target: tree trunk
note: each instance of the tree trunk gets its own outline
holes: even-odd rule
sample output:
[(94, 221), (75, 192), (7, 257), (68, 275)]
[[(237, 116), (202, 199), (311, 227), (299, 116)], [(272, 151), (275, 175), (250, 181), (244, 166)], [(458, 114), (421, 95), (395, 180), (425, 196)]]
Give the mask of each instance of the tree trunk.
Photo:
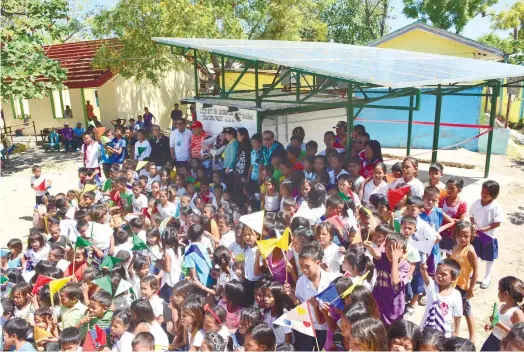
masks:
[(389, 0), (382, 0), (383, 2), (383, 10), (380, 27), (380, 37), (384, 36), (386, 27), (386, 23), (388, 15), (389, 5)]

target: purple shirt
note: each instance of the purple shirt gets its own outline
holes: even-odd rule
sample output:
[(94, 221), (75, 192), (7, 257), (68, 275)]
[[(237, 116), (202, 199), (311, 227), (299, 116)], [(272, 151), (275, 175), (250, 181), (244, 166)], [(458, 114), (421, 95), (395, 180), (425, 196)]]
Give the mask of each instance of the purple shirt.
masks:
[(152, 125), (153, 114), (150, 112), (146, 113), (148, 114), (143, 114), (144, 126), (148, 126)]
[(379, 260), (374, 260), (377, 274), (376, 282), (372, 293), (377, 303), (382, 320), (386, 326), (390, 326), (395, 321), (403, 318), (405, 307), (405, 285), (407, 284), (410, 265), (406, 260), (402, 259), (398, 268), (400, 279), (400, 283), (395, 286), (391, 285), (391, 270), (392, 266), (385, 253), (384, 252)]
[(67, 140), (71, 140), (73, 137), (73, 133), (74, 135), (73, 129), (69, 127), (64, 127), (61, 131), (62, 136)]

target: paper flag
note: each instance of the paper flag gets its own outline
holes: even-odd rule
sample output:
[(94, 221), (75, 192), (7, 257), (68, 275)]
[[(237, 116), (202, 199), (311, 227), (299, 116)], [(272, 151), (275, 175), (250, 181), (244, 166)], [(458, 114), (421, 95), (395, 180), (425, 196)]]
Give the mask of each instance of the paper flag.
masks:
[(131, 249), (132, 251), (139, 250), (149, 249), (146, 243), (136, 235), (133, 235), (133, 246)]
[(184, 255), (185, 256), (187, 256), (191, 254), (191, 253), (195, 253), (201, 257), (201, 258), (205, 260), (205, 258), (203, 254), (200, 250), (197, 245), (193, 244), (191, 244), (187, 249)]
[(276, 320), (275, 320), (273, 324), (288, 327), (309, 336), (315, 336), (314, 326), (308, 311), (308, 304), (309, 303), (305, 302), (290, 311), (285, 313)]
[(353, 285), (351, 286), (339, 296), (341, 296), (341, 298), (345, 298), (346, 297), (350, 294), (352, 293), (356, 286), (361, 285), (362, 282), (366, 279), (370, 272), (368, 270), (365, 274), (358, 278), (353, 281)]
[(137, 147), (138, 154), (139, 158), (142, 154), (147, 148), (145, 147)]
[(0, 248), (0, 257), (3, 257), (11, 253), (12, 252), (8, 249), (6, 249), (2, 248), (1, 250)]
[(41, 287), (42, 287), (46, 284), (54, 280), (55, 279), (51, 278), (41, 275), (39, 275), (33, 287), (32, 292), (33, 295), (36, 295)]
[(82, 351), (87, 352), (96, 352), (106, 345), (107, 341), (106, 332), (97, 325), (95, 325), (95, 329), (88, 331), (84, 343), (82, 347)]
[(321, 292), (315, 296), (317, 297), (316, 298), (333, 306), (341, 310), (345, 309), (344, 308), (344, 303), (337, 291), (336, 286), (334, 282), (331, 282), (329, 286)]
[(25, 282), (30, 282), (30, 281), (35, 274), (36, 274), (34, 270), (29, 270), (31, 271), (27, 271), (24, 273), (22, 273), (22, 277), (24, 278)]
[(6, 277), (5, 276), (1, 276), (0, 279), (0, 284), (3, 284), (9, 281), (10, 280)]
[(101, 136), (100, 138), (100, 142), (103, 144), (107, 144), (111, 142), (111, 140), (106, 136)]
[(38, 185), (34, 185), (34, 190), (39, 191), (46, 191), (47, 187), (46, 186), (46, 180), (42, 178), (42, 180)]
[(114, 297), (118, 296), (120, 294), (129, 290), (132, 286), (132, 284), (126, 280), (122, 279), (121, 279), (117, 288), (114, 294)]
[(112, 283), (110, 278), (106, 275), (101, 278), (96, 279), (92, 281), (95, 284), (105, 291), (111, 294), (113, 293), (112, 287)]
[(107, 268), (111, 269), (118, 263), (122, 262), (122, 259), (107, 255), (109, 256), (104, 257), (104, 258), (100, 265), (100, 268)]
[(392, 182), (396, 181), (397, 178), (394, 177), (390, 174), (386, 174), (386, 182), (389, 184), (394, 183)]
[(240, 262), (245, 261), (245, 253), (243, 252), (241, 252), (234, 257), (235, 258), (235, 262)]
[(100, 137), (102, 137), (105, 131), (106, 131), (106, 127), (98, 127), (97, 129), (96, 127), (97, 135)]
[(441, 189), (440, 191), (439, 200), (446, 198), (448, 194), (446, 189)]
[(167, 227), (168, 223), (171, 221), (172, 217), (169, 216), (163, 220), (162, 221), (159, 225), (159, 231), (160, 235), (163, 235), (164, 232)]
[(267, 258), (275, 248), (279, 248), (285, 251), (289, 250), (289, 243), (290, 231), (288, 227), (286, 229), (280, 238), (275, 238), (264, 240), (257, 241), (258, 246), (261, 254), (264, 258)]
[(93, 245), (94, 244), (90, 242), (86, 239), (82, 237), (77, 237), (76, 243), (75, 244), (75, 248), (82, 248), (89, 247)]
[(261, 211), (257, 212), (241, 216), (238, 221), (243, 223), (259, 234), (263, 234), (262, 233), (264, 218), (264, 211)]
[(34, 329), (34, 338), (35, 342), (37, 342), (42, 339), (52, 337), (54, 336), (49, 332), (39, 327), (35, 326)]
[(391, 212), (392, 211), (394, 211), (399, 202), (407, 195), (408, 195), (410, 190), (410, 186), (406, 186), (401, 188), (395, 189), (391, 189), (387, 191), (387, 197)]
[(91, 191), (95, 191), (97, 189), (97, 185), (95, 184), (85, 184), (83, 189), (82, 192), (83, 193)]
[(105, 192), (106, 192), (112, 189), (112, 183), (111, 179), (109, 179), (105, 181), (102, 187), (102, 191)]
[(15, 258), (15, 259), (8, 261), (8, 267), (11, 268), (16, 268), (21, 267), (21, 259), (19, 258)]
[(54, 306), (54, 294), (58, 292), (69, 282), (70, 282), (73, 277), (71, 275), (70, 277), (66, 277), (61, 279), (56, 279), (50, 282), (49, 283), (50, 294), (51, 300), (51, 305)]
[(424, 231), (418, 231), (408, 239), (408, 244), (410, 244), (419, 251), (429, 255), (432, 251), (432, 249), (435, 244), (437, 237), (437, 232), (428, 226)]
[(499, 323), (500, 319), (499, 311), (498, 308), (498, 304), (496, 303), (494, 303), (492, 315), (493, 318), (491, 322), (491, 326), (493, 326), (493, 327)]
[(149, 162), (150, 161), (138, 161), (136, 168), (135, 172), (136, 171), (138, 171), (145, 167)]
[(481, 231), (477, 231), (477, 235), (482, 245), (485, 246), (491, 243), (494, 239), (494, 238)]

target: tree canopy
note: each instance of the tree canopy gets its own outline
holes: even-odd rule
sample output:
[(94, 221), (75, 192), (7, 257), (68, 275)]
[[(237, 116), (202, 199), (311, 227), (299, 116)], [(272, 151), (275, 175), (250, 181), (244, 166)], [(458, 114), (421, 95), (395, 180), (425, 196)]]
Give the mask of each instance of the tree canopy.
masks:
[(404, 6), (403, 12), (408, 18), (419, 19), (430, 23), (434, 26), (447, 30), (453, 27), (456, 33), (460, 34), (468, 22), (473, 18), (480, 14), (485, 16), (489, 7), (498, 2), (498, 0), (408, 0), (403, 0)]
[[(55, 40), (63, 36), (65, 30), (63, 24), (67, 19), (67, 2), (63, 0), (2, 0), (1, 5), (1, 90), (0, 94), (4, 99), (10, 96), (17, 98), (40, 98), (48, 94), (49, 90), (61, 89), (62, 83), (66, 78), (66, 72), (57, 61), (47, 58), (42, 47), (46, 38)], [(38, 80), (44, 76), (46, 81)]]

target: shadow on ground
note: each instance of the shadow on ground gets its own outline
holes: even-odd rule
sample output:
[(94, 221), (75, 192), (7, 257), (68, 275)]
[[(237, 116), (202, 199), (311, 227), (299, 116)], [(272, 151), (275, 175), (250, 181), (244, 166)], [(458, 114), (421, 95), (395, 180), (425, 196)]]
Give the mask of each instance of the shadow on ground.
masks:
[(27, 169), (31, 169), (34, 164), (42, 165), (53, 164), (58, 165), (78, 159), (78, 152), (44, 152), (43, 149), (38, 148), (36, 149), (30, 149), (27, 151), (22, 153), (11, 155), (4, 168), (2, 168), (2, 175), (3, 177), (12, 175), (18, 173)]
[(515, 225), (523, 225), (524, 223), (524, 208), (523, 206), (519, 206), (517, 210), (515, 212), (509, 213), (508, 212), (508, 216), (507, 216), (510, 222)]
[(521, 158), (515, 159), (512, 158), (511, 161), (513, 165), (511, 166), (514, 168), (521, 168), (519, 169), (524, 170), (524, 159)]

